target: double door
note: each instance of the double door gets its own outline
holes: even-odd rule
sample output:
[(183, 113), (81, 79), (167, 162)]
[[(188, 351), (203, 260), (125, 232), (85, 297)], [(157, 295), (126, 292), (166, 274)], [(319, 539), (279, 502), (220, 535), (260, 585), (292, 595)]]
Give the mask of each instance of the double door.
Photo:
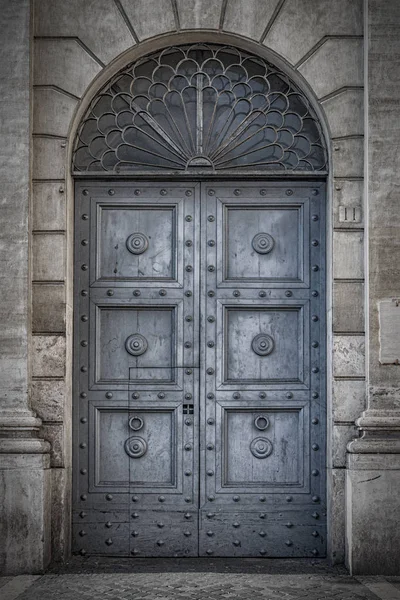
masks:
[(74, 435), (73, 551), (85, 554), (136, 556), (244, 556), (251, 557), (324, 556), (326, 544), (325, 459), (325, 349), (324, 184), (319, 182), (253, 183), (81, 182), (76, 184), (75, 216)]

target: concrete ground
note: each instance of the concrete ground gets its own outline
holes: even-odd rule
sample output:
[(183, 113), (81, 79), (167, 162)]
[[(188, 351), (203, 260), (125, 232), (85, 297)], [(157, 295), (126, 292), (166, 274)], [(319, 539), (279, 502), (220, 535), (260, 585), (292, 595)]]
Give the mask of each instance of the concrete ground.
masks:
[(121, 599), (144, 600), (227, 600), (231, 599), (246, 600), (290, 600), (294, 599), (321, 600), (400, 600), (400, 577), (351, 577), (343, 566), (330, 567), (324, 560), (197, 559), (116, 559), (74, 558), (64, 565), (52, 567), (44, 575), (32, 576), (0, 577), (0, 600), (85, 600), (98, 599), (117, 600)]

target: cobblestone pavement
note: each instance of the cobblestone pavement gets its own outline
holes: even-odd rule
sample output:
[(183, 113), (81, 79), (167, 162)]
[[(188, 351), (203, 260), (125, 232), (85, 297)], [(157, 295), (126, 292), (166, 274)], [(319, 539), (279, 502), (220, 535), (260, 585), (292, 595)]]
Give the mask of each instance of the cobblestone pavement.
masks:
[(117, 600), (232, 600), (302, 600), (400, 600), (400, 577), (371, 577), (357, 578), (349, 576), (344, 567), (329, 567), (325, 562), (293, 561), (236, 561), (232, 560), (210, 561), (135, 561), (96, 561), (92, 559), (85, 561), (72, 561), (63, 567), (50, 569), (44, 576), (0, 577), (0, 600), (90, 600), (94, 599)]

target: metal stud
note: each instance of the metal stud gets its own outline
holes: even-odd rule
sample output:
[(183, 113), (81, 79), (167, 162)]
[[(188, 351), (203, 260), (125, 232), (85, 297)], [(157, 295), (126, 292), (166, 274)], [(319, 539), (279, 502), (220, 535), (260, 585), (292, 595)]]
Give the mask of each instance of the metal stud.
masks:
[(312, 517), (315, 519), (319, 519), (319, 513), (315, 512), (313, 514), (312, 512)]
[(208, 322), (212, 323), (215, 322), (215, 318), (214, 316), (210, 316), (207, 318)]
[(81, 556), (85, 556), (87, 554), (86, 550), (83, 549), (82, 548), (79, 552)]
[(133, 291), (133, 296), (138, 297), (141, 295), (141, 291), (137, 289)]
[(216, 424), (215, 423), (215, 420), (212, 418), (208, 418), (207, 420), (207, 424), (212, 425)]
[(319, 419), (317, 418), (313, 418), (312, 420), (312, 424), (317, 424), (319, 423)]
[(206, 534), (208, 537), (212, 537), (214, 536), (214, 532), (210, 530), (206, 532)]
[(319, 445), (315, 443), (313, 444), (312, 445), (312, 449), (315, 451), (319, 450)]
[(135, 495), (136, 496), (132, 496), (132, 501), (135, 502), (135, 503), (139, 501), (139, 497)]
[(260, 496), (259, 499), (260, 502), (264, 502), (266, 501), (266, 497), (264, 496)]
[(107, 493), (106, 498), (107, 501), (111, 501), (113, 498), (114, 497), (110, 494), (108, 494)]
[(313, 214), (312, 216), (312, 220), (314, 221), (318, 221), (319, 220), (319, 216), (317, 214)]
[(79, 514), (80, 519), (81, 518), (85, 518), (87, 515), (87, 513), (83, 511), (82, 510)]
[(185, 513), (184, 518), (188, 520), (190, 520), (192, 517), (193, 516), (189, 513)]
[(317, 341), (313, 341), (312, 343), (312, 347), (314, 348), (318, 348), (319, 347), (319, 343)]
[(191, 247), (193, 243), (191, 240), (187, 240), (185, 243), (185, 244), (187, 247)]
[(208, 295), (209, 297), (213, 297), (215, 296), (215, 292), (213, 290), (209, 290), (211, 291), (208, 291)]
[(236, 520), (232, 525), (234, 528), (239, 528), (240, 526), (240, 522), (239, 524)]
[(215, 270), (215, 266), (213, 265), (209, 265), (208, 267), (208, 271), (210, 272), (214, 272)]
[(214, 471), (210, 469), (208, 471), (207, 469), (207, 474), (208, 476), (212, 476), (214, 475)]
[(132, 537), (137, 537), (139, 534), (139, 532), (135, 530), (131, 532)]
[(134, 392), (133, 394), (132, 392), (132, 399), (136, 400), (139, 399), (140, 395), (138, 392)]
[(192, 471), (188, 470), (185, 471), (185, 476), (189, 476), (188, 477), (192, 475)]
[(209, 348), (213, 348), (215, 344), (214, 343), (213, 341), (209, 341), (208, 340), (207, 345)]
[(213, 553), (214, 552), (210, 549), (209, 548), (206, 552), (207, 555), (212, 555)]
[(208, 195), (212, 196), (216, 194), (215, 193), (214, 189), (209, 189), (208, 191)]
[(313, 322), (317, 322), (319, 319), (320, 318), (316, 315), (314, 315), (313, 314), (312, 319)]
[(86, 264), (82, 264), (81, 266), (81, 270), (85, 271), (88, 270), (88, 265)]
[(312, 240), (312, 246), (316, 247), (317, 246), (319, 245), (319, 241), (317, 240)]
[(87, 424), (87, 417), (83, 417), (80, 419), (81, 423), (85, 424), (86, 422)]
[(134, 195), (137, 196), (139, 196), (141, 193), (140, 189), (135, 189), (134, 191)]
[(88, 220), (89, 218), (88, 214), (82, 214), (82, 220)]
[(215, 398), (215, 395), (212, 393), (208, 393), (207, 396), (207, 398), (211, 400)]
[(191, 426), (193, 423), (191, 419), (187, 418), (186, 420), (185, 418), (185, 423), (187, 426)]
[(235, 502), (239, 502), (240, 500), (240, 496), (236, 495), (235, 494), (232, 498), (233, 501)]
[(192, 296), (192, 292), (189, 290), (188, 289), (185, 293), (186, 298), (187, 297), (191, 297)]
[(318, 297), (319, 295), (318, 291), (317, 290), (313, 290), (312, 292), (312, 296), (314, 297)]
[(318, 392), (313, 392), (312, 394), (312, 398), (315, 399), (317, 399), (319, 396)]
[(90, 242), (86, 239), (84, 239), (81, 241), (81, 245), (83, 246), (87, 246), (89, 243)]
[(289, 392), (287, 393), (286, 394), (286, 398), (290, 399), (293, 398), (293, 393)]
[(135, 519), (139, 518), (139, 514), (137, 512), (133, 512), (135, 513), (131, 513), (133, 514), (131, 515), (133, 519)]
[(264, 290), (260, 290), (258, 295), (260, 295), (258, 296), (262, 298), (266, 297), (266, 292)]
[(189, 315), (185, 317), (185, 321), (187, 322), (191, 322), (193, 321), (193, 317), (190, 315)]
[(319, 474), (319, 470), (315, 469), (313, 470), (311, 471), (313, 472), (311, 472), (313, 476), (318, 476)]
[(191, 497), (185, 497), (185, 502), (187, 503), (191, 503), (192, 501)]
[(241, 545), (240, 541), (239, 540), (235, 540), (231, 543), (233, 543), (233, 545), (237, 547)]
[(108, 192), (109, 195), (111, 196), (115, 195), (115, 190), (113, 189), (109, 189)]
[(108, 289), (110, 290), (107, 290), (107, 295), (111, 297), (112, 296), (114, 295), (114, 291), (112, 289)]
[(285, 296), (287, 297), (291, 297), (293, 295), (292, 291), (288, 290), (286, 291), (285, 292)]
[(82, 315), (81, 317), (81, 321), (83, 322), (87, 322), (88, 320), (88, 316), (86, 315)]
[(320, 502), (320, 500), (319, 496), (316, 495), (312, 497), (312, 501), (316, 503)]
[(86, 340), (82, 340), (84, 341), (81, 341), (81, 345), (82, 347), (86, 347), (88, 346), (88, 342)]
[(89, 190), (87, 189), (83, 189), (82, 191), (82, 195), (87, 196), (89, 194)]
[(108, 392), (104, 395), (107, 396), (105, 397), (109, 399), (113, 397), (113, 393), (112, 392)]
[(258, 552), (263, 556), (267, 554), (265, 553), (267, 553), (265, 549), (262, 549)]
[(319, 191), (317, 189), (313, 189), (312, 192), (311, 192), (313, 196), (315, 196), (319, 194)]
[(157, 395), (159, 399), (164, 399), (165, 397), (165, 393), (163, 392), (159, 392)]
[(138, 550), (135, 548), (134, 547), (131, 551), (131, 553), (134, 557), (135, 556), (139, 554), (139, 550)]
[(87, 393), (85, 392), (81, 392), (80, 395), (81, 398), (85, 398), (87, 397)]
[(188, 272), (192, 272), (193, 271), (193, 267), (191, 265), (187, 265), (186, 267), (186, 271)]
[(212, 368), (208, 368), (207, 370), (207, 374), (209, 375), (213, 375), (214, 373), (214, 369)]
[(186, 369), (185, 372), (186, 375), (191, 375), (193, 371), (191, 370), (193, 369)]
[(291, 189), (287, 189), (285, 193), (286, 193), (287, 196), (289, 196), (293, 195), (293, 190)]
[(82, 494), (80, 497), (80, 498), (82, 501), (86, 501), (87, 500), (87, 496), (86, 494)]
[(187, 191), (186, 189), (185, 195), (187, 196), (191, 196), (192, 194), (192, 190), (188, 189)]
[(191, 222), (192, 221), (192, 217), (191, 215), (187, 215), (185, 218), (185, 219), (187, 222)]
[(265, 537), (266, 536), (266, 532), (264, 531), (260, 531), (259, 534), (261, 537)]
[(215, 517), (215, 513), (209, 512), (208, 512), (206, 516), (210, 519)]
[(293, 544), (294, 543), (290, 540), (286, 540), (285, 543), (288, 547), (292, 546)]
[(215, 217), (213, 215), (209, 215), (208, 217), (208, 221), (210, 222), (214, 222), (215, 221)]
[(215, 500), (215, 496), (213, 495), (209, 495), (208, 498), (209, 501), (212, 502)]
[(234, 400), (235, 399), (239, 399), (241, 396), (239, 392), (235, 392), (233, 395)]
[(107, 528), (111, 528), (112, 527), (112, 523), (109, 521), (105, 523), (105, 527)]
[(293, 498), (292, 496), (286, 496), (286, 502), (292, 502)]
[(319, 372), (319, 368), (317, 367), (313, 367), (312, 370), (313, 373), (317, 373)]
[(214, 444), (210, 443), (207, 444), (207, 449), (210, 451), (214, 450)]
[(313, 549), (312, 552), (313, 555), (316, 556), (319, 554), (317, 549)]
[(315, 530), (312, 532), (312, 536), (314, 537), (318, 537), (319, 536), (319, 532)]
[(86, 373), (88, 369), (87, 368), (86, 366), (82, 366), (80, 370), (82, 371), (80, 372)]
[(260, 189), (260, 195), (262, 196), (266, 196), (267, 192), (267, 190), (265, 189)]
[(87, 470), (86, 468), (82, 468), (81, 470), (80, 468), (80, 472), (82, 475), (86, 475), (87, 474)]
[(157, 543), (158, 546), (160, 547), (164, 545), (166, 543), (162, 540), (158, 540)]
[(87, 446), (88, 445), (84, 442), (82, 442), (81, 444), (80, 442), (80, 447), (81, 449), (85, 449)]
[(213, 240), (209, 240), (208, 242), (208, 246), (213, 247), (215, 246), (215, 241)]
[(189, 537), (192, 535), (190, 531), (185, 531), (183, 532), (184, 536)]
[(81, 292), (81, 296), (85, 297), (86, 295), (87, 297), (88, 293), (86, 290), (82, 290)]
[(240, 295), (240, 291), (238, 290), (234, 290), (233, 292), (233, 296), (235, 297), (239, 297)]
[(191, 451), (192, 449), (192, 445), (190, 443), (186, 443), (184, 447), (186, 451)]
[(161, 189), (160, 191), (160, 195), (164, 196), (167, 195), (167, 190), (165, 189)]
[(184, 343), (184, 347), (187, 349), (190, 349), (192, 346), (191, 342), (188, 342), (188, 341)]
[(161, 495), (161, 496), (158, 497), (158, 501), (161, 503), (163, 503), (165, 501), (165, 497)]
[(293, 523), (289, 522), (287, 522), (286, 525), (287, 528), (289, 528), (293, 527)]

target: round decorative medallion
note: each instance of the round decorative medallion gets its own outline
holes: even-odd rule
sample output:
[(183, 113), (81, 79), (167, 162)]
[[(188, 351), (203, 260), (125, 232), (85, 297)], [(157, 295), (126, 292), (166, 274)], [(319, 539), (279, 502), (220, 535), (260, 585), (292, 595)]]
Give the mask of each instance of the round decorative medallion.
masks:
[(144, 424), (144, 422), (142, 418), (136, 415), (133, 415), (129, 420), (129, 427), (134, 431), (138, 431), (143, 428)]
[(264, 356), (269, 355), (273, 351), (275, 346), (273, 338), (267, 334), (258, 334), (253, 338), (251, 346), (253, 351), (260, 356)]
[(148, 345), (146, 338), (140, 334), (136, 333), (131, 335), (126, 339), (125, 346), (127, 352), (134, 356), (139, 356), (143, 354), (147, 351)]
[(255, 427), (260, 430), (262, 431), (268, 428), (269, 424), (269, 418), (264, 415), (260, 415), (255, 418), (254, 423)]
[(271, 454), (273, 450), (273, 446), (270, 440), (264, 437), (257, 437), (251, 442), (250, 446), (250, 450), (253, 455), (257, 458), (262, 459), (267, 457)]
[(139, 232), (135, 232), (128, 236), (126, 242), (126, 246), (129, 251), (133, 254), (138, 255), (144, 253), (147, 249), (149, 244), (149, 240), (144, 234)]
[(132, 458), (139, 458), (143, 456), (147, 451), (147, 442), (143, 438), (136, 436), (128, 438), (125, 442), (124, 447), (127, 454)]
[(255, 251), (260, 254), (266, 254), (272, 251), (274, 244), (274, 238), (270, 234), (266, 233), (259, 233), (254, 236), (252, 242), (252, 246)]

